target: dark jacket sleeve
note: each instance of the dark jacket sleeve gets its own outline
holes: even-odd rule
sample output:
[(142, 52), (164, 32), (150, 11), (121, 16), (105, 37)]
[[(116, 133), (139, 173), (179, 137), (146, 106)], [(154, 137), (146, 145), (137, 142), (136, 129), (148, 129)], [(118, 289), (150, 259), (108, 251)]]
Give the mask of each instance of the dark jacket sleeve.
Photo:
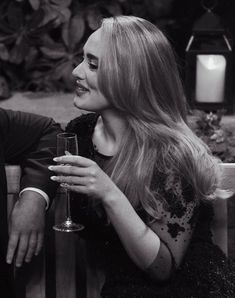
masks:
[(3, 144), (5, 159), (5, 163), (14, 164), (20, 164), (22, 171), (21, 183), (20, 188), (22, 189), (26, 187), (35, 187), (40, 189), (46, 193), (50, 198), (54, 197), (58, 184), (50, 180), (51, 173), (47, 167), (53, 163), (53, 158), (56, 154), (56, 135), (62, 131), (59, 125), (55, 123), (53, 119), (34, 114), (17, 111), (6, 110), (0, 109), (0, 132)]

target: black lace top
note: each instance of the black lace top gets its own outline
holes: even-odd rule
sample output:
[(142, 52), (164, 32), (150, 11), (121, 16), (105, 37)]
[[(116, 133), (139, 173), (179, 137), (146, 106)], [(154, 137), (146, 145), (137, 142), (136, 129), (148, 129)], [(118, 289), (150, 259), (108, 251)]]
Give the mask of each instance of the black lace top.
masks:
[[(235, 297), (235, 265), (227, 259), (220, 249), (213, 244), (210, 226), (213, 215), (213, 210), (211, 204), (195, 204), (193, 194), (188, 184), (182, 179), (169, 170), (166, 176), (155, 172), (151, 187), (161, 193), (161, 197), (166, 199), (159, 201), (158, 207), (161, 211), (162, 219), (157, 226), (157, 233), (159, 237), (167, 240), (167, 246), (170, 251), (177, 251), (177, 246), (182, 241), (190, 241), (185, 257), (181, 265), (166, 283), (161, 283), (154, 282), (130, 260), (113, 228), (108, 222), (104, 211), (101, 205), (84, 195), (74, 194), (72, 216), (86, 227), (80, 236), (93, 241), (94, 248), (105, 259), (107, 272), (106, 281), (102, 290), (102, 297), (177, 297), (181, 298), (198, 297)], [(92, 142), (92, 136), (98, 115), (93, 113), (80, 116), (69, 123), (66, 130), (77, 133), (79, 146), (79, 154), (96, 161), (98, 165), (102, 168), (110, 157), (105, 156), (96, 151)], [(146, 220), (146, 213), (142, 209), (138, 212), (144, 221)], [(175, 263), (174, 253), (171, 260)]]

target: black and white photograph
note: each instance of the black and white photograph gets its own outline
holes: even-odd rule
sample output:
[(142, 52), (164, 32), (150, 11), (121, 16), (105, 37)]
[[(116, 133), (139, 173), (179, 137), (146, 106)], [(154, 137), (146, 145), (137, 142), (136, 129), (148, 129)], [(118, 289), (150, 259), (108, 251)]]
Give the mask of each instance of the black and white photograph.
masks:
[(0, 0), (0, 298), (235, 298), (235, 40), (235, 0)]

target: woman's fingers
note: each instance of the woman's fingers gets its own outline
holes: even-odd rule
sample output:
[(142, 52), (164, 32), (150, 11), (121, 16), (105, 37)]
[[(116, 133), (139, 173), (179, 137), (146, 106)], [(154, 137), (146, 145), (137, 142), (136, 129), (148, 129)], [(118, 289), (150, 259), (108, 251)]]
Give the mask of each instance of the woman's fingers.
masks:
[(74, 185), (85, 185), (89, 184), (90, 180), (89, 178), (85, 177), (68, 176), (53, 176), (52, 175), (51, 180), (55, 181), (59, 183), (64, 183)]
[(81, 193), (85, 194), (89, 194), (90, 193), (89, 189), (85, 186), (80, 186), (76, 185), (75, 187), (75, 185), (61, 184), (62, 187), (65, 188), (70, 191)]
[(55, 161), (59, 163), (65, 164), (69, 164), (74, 165), (81, 167), (88, 167), (95, 163), (91, 160), (83, 157), (82, 156), (74, 155), (65, 155), (63, 156), (57, 157), (53, 159)]
[(56, 166), (50, 166), (48, 167), (49, 169), (57, 174), (67, 175), (76, 176), (85, 176), (89, 174), (89, 172), (88, 168), (81, 167), (69, 165), (58, 165)]
[(113, 186), (110, 179), (100, 167), (93, 161), (89, 159), (78, 156), (69, 155), (56, 158), (54, 160), (62, 164), (55, 166), (50, 166), (49, 169), (55, 173), (50, 179), (57, 182), (63, 187), (69, 190), (94, 196), (100, 199), (103, 197), (106, 192), (106, 190), (112, 188)]

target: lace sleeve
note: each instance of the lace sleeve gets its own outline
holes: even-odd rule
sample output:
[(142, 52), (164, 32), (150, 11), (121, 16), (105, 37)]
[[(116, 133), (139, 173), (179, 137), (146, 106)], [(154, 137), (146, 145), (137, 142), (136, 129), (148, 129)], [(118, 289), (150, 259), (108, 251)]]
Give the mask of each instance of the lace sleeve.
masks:
[(192, 189), (185, 180), (171, 172), (169, 172), (165, 177), (161, 175), (161, 178), (154, 182), (154, 189), (156, 189), (158, 203), (158, 211), (160, 215), (160, 219), (150, 224), (151, 229), (160, 237), (161, 241), (161, 249), (160, 249), (156, 259), (151, 266), (154, 269), (159, 268), (170, 262), (171, 269), (177, 268), (180, 264), (184, 256), (191, 239), (197, 218), (198, 210), (198, 203), (196, 203)]

